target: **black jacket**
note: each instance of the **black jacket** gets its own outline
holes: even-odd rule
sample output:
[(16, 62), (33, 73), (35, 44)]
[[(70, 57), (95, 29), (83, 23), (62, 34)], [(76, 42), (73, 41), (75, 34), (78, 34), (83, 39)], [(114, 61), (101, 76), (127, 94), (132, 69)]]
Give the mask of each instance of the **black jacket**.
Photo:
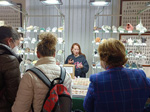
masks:
[[(78, 77), (78, 76), (82, 77), (86, 77), (86, 73), (88, 72), (89, 68), (88, 62), (87, 62), (86, 58), (82, 55), (81, 55), (77, 57), (76, 57), (73, 55), (69, 55), (66, 60), (65, 63), (66, 64), (68, 64), (68, 60), (72, 58), (74, 60), (75, 68), (75, 76)], [(78, 68), (77, 65), (79, 64), (82, 63), (83, 67), (84, 68)]]

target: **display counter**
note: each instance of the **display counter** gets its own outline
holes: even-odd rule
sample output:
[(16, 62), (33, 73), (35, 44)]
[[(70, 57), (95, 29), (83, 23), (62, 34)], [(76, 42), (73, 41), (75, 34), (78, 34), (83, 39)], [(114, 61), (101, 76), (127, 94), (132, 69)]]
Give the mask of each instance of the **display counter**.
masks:
[(81, 96), (85, 96), (87, 92), (89, 86), (90, 80), (89, 82), (89, 78), (75, 78), (77, 79), (73, 79), (72, 93), (74, 96), (79, 96), (77, 95)]
[[(75, 78), (77, 79), (73, 79), (73, 83), (72, 92), (73, 90), (72, 95), (73, 93), (72, 97), (72, 101), (73, 105), (72, 109), (73, 111), (78, 109), (84, 112), (85, 112), (85, 111), (83, 107), (84, 98), (85, 98), (88, 88), (89, 84), (90, 83), (89, 78)], [(149, 98), (146, 103), (145, 106), (145, 107), (149, 105), (150, 103), (150, 98)]]
[(73, 108), (72, 109), (73, 111), (78, 109), (84, 112), (85, 112), (85, 111), (83, 107), (83, 102), (87, 92), (89, 84), (90, 83), (89, 78), (75, 78), (77, 79), (73, 79), (72, 94), (74, 95), (72, 96)]
[(84, 98), (82, 97), (75, 97), (77, 96), (74, 97), (73, 95), (72, 100), (73, 105), (72, 109), (73, 111), (78, 109), (79, 110), (80, 110), (84, 112), (85, 112), (84, 108), (83, 107)]

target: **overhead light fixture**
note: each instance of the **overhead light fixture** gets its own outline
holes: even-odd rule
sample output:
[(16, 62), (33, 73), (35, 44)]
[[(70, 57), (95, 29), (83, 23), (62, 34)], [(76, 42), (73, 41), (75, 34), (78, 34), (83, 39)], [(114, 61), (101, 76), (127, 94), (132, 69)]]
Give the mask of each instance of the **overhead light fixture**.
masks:
[(150, 2), (148, 2), (147, 1), (146, 6), (150, 6)]
[(93, 6), (109, 6), (109, 5), (111, 2), (111, 0), (90, 0), (90, 5)]
[(7, 6), (14, 5), (14, 3), (10, 0), (0, 0), (0, 6)]
[(62, 5), (62, 1), (60, 0), (39, 0), (45, 5)]

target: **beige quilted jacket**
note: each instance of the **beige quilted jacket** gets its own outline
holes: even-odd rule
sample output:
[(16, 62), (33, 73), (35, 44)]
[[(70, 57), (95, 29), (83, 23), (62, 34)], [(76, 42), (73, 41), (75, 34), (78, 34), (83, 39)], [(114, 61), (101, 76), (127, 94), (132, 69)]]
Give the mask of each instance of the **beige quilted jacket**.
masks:
[[(17, 93), (17, 98), (16, 96), (15, 102), (12, 108), (12, 112), (30, 112), (31, 110), (31, 105), (33, 101), (33, 104), (34, 112), (40, 112), (43, 104), (43, 102), (48, 91), (48, 87), (33, 73), (29, 71), (24, 74), (19, 86), (19, 89)], [(36, 65), (35, 66), (41, 70), (50, 80), (51, 81), (55, 78), (60, 77), (60, 67), (57, 65), (56, 64), (55, 58), (51, 57), (44, 57), (37, 61)], [(67, 72), (66, 75), (65, 79), (64, 84), (67, 88), (70, 93), (71, 94), (72, 94), (71, 89), (71, 85), (72, 81), (70, 76)]]

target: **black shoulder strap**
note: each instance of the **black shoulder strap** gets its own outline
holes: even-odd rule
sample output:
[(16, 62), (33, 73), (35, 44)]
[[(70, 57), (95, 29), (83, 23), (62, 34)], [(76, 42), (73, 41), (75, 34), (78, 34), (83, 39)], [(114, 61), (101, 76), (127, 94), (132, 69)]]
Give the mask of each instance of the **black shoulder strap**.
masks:
[(38, 75), (38, 79), (39, 77), (43, 82), (44, 83), (49, 87), (51, 86), (51, 82), (47, 76), (39, 69), (35, 67), (32, 68), (27, 70), (28, 71), (32, 71), (37, 77)]
[(64, 84), (63, 83), (65, 79), (66, 73), (66, 71), (64, 67), (59, 67), (61, 68), (61, 72), (60, 77), (62, 80), (61, 79), (60, 84)]
[[(27, 70), (27, 71), (31, 71), (39, 77), (37, 78), (40, 78), (43, 82), (44, 83), (49, 87), (51, 86), (51, 82), (47, 76), (39, 69), (35, 67), (32, 68)], [(59, 83), (62, 84), (63, 84), (64, 80), (65, 80), (66, 72), (65, 68), (61, 67), (59, 68), (61, 68), (61, 72), (60, 77), (62, 80), (61, 79)]]

